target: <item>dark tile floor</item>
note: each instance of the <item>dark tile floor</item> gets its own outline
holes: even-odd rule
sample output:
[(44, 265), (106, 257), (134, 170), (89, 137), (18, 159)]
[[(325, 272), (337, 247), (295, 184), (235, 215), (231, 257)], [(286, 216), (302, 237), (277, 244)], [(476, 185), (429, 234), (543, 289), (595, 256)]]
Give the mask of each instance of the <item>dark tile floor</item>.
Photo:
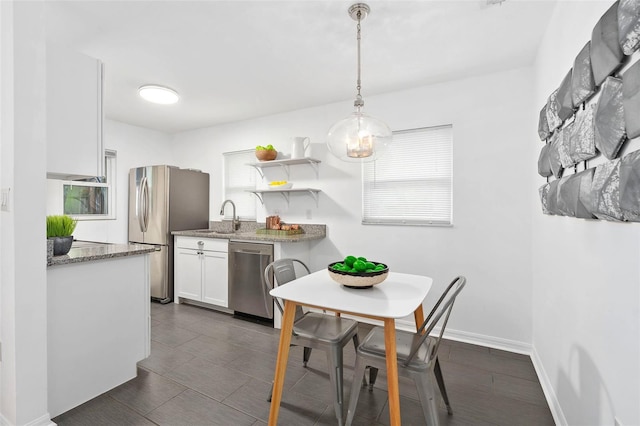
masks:
[[(279, 331), (221, 313), (189, 305), (163, 305), (152, 303), (152, 331), (151, 356), (139, 363), (138, 377), (52, 420), (59, 425), (220, 425), (225, 426), (267, 424), (269, 412), (267, 397), (273, 377), (278, 344)], [(552, 417), (529, 357), (484, 347), (444, 340), (439, 357), (454, 414), (449, 417), (441, 407), (440, 418), (442, 425), (554, 425)], [(280, 425), (332, 425), (337, 423), (334, 414), (324, 352), (313, 352), (308, 368), (302, 368), (302, 348), (292, 347), (287, 372), (279, 420)], [(354, 425), (389, 425), (385, 376), (381, 370), (373, 393), (362, 387)], [(424, 419), (413, 382), (400, 378), (402, 425), (424, 425)], [(348, 398), (355, 357), (353, 345), (345, 347), (345, 392)], [(359, 332), (363, 338), (371, 326), (361, 323)]]

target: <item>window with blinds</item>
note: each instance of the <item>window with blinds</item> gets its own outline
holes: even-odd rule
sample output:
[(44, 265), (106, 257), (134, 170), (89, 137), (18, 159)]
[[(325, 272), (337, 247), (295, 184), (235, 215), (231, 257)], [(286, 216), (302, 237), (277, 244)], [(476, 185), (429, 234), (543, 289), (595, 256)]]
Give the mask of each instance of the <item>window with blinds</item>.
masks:
[(362, 168), (363, 196), (363, 224), (422, 225), (434, 225), (447, 226), (452, 224), (452, 125), (441, 126), (393, 132), (393, 142), (387, 152), (379, 159), (371, 163), (364, 163)]
[[(236, 206), (236, 213), (240, 219), (256, 220), (256, 195), (246, 191), (255, 190), (256, 186), (256, 171), (251, 167), (246, 165), (256, 161), (254, 150), (246, 150), (224, 153), (223, 156), (224, 180), (224, 200), (229, 199), (233, 201)], [(225, 210), (225, 219), (231, 219), (232, 209), (228, 207)]]

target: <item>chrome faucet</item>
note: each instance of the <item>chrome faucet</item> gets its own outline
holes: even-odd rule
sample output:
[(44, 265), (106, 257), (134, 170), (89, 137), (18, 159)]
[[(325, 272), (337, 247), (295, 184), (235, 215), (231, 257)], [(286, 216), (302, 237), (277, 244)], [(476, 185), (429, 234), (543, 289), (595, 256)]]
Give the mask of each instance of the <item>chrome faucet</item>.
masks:
[(238, 218), (236, 216), (236, 207), (232, 200), (228, 199), (224, 201), (223, 202), (220, 211), (220, 215), (224, 215), (224, 209), (226, 204), (229, 203), (232, 205), (232, 231), (236, 231), (239, 227), (240, 226), (240, 222)]

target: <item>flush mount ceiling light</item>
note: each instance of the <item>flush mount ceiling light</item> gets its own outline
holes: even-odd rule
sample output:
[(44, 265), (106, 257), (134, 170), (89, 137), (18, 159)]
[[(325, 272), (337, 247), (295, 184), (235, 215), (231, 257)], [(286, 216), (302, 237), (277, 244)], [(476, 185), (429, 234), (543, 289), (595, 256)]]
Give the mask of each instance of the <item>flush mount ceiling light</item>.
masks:
[(347, 10), (351, 18), (357, 21), (357, 94), (354, 103), (355, 111), (348, 117), (334, 124), (329, 131), (327, 139), (328, 148), (332, 154), (343, 161), (358, 162), (374, 161), (386, 150), (392, 141), (392, 134), (390, 128), (382, 121), (362, 113), (364, 102), (361, 95), (361, 63), (360, 56), (361, 22), (370, 12), (369, 5), (362, 3), (355, 3)]
[(142, 85), (138, 90), (139, 95), (144, 99), (150, 102), (158, 104), (171, 104), (176, 103), (179, 99), (178, 93), (172, 89), (165, 87), (157, 85)]

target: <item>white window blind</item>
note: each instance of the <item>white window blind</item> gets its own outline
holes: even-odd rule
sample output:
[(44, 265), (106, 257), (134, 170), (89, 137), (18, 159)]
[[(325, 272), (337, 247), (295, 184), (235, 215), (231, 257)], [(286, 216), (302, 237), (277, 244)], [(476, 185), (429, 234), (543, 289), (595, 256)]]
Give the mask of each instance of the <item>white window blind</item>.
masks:
[[(223, 200), (229, 199), (233, 201), (236, 206), (236, 214), (242, 219), (256, 219), (256, 199), (255, 195), (247, 191), (256, 189), (255, 169), (246, 165), (256, 161), (254, 150), (241, 151), (229, 152), (223, 154), (224, 180), (224, 189)], [(231, 219), (232, 209), (228, 206), (225, 210), (225, 219)]]
[(393, 132), (393, 142), (387, 152), (379, 159), (371, 163), (364, 163), (362, 168), (363, 182), (363, 224), (426, 225), (452, 225), (452, 125), (441, 126)]

